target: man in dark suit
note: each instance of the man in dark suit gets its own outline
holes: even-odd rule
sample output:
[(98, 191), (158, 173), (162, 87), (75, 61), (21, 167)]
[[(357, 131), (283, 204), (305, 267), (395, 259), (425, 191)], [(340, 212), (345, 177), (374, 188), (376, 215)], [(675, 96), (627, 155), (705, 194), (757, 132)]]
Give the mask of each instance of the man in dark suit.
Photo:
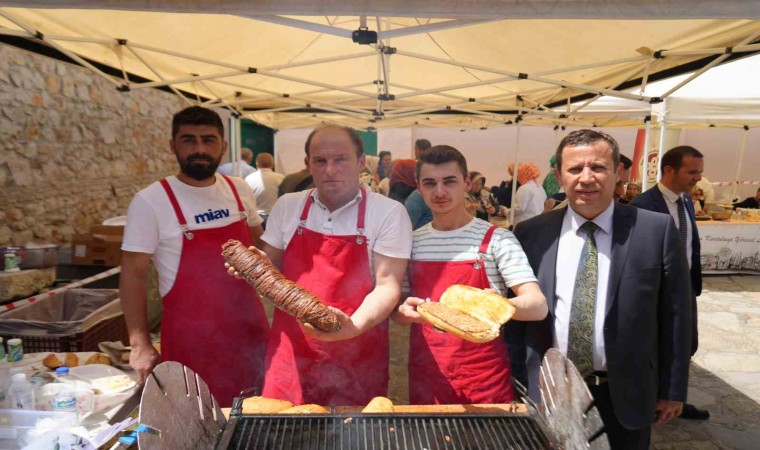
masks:
[(613, 195), (621, 167), (618, 145), (611, 136), (591, 130), (581, 130), (568, 134), (557, 149), (557, 177), (568, 196), (569, 206), (543, 214), (519, 224), (514, 231), (536, 273), (539, 285), (547, 298), (550, 313), (546, 320), (527, 324), (526, 337), (530, 395), (537, 400), (539, 365), (548, 347), (556, 347), (572, 360), (586, 381), (603, 421), (612, 449), (648, 449), (652, 422), (664, 423), (680, 414), (687, 389), (691, 326), (690, 288), (679, 280), (688, 276), (688, 266), (673, 221), (665, 216), (614, 202)]
[[(690, 194), (700, 179), (704, 166), (703, 155), (691, 146), (678, 146), (665, 153), (661, 160), (661, 180), (653, 187), (634, 199), (631, 204), (637, 207), (671, 216), (678, 230), (682, 245), (686, 253), (690, 268), (692, 316), (692, 330), (691, 357), (696, 353), (698, 345), (697, 312), (696, 297), (701, 294), (702, 281), (700, 255), (701, 249), (694, 208)], [(709, 411), (699, 409), (686, 402), (680, 417), (695, 420), (708, 420)]]

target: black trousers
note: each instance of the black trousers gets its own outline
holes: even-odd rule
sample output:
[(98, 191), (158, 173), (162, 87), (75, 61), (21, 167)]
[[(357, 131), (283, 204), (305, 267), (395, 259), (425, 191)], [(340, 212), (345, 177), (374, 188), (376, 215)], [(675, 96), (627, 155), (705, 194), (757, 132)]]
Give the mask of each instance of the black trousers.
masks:
[(643, 429), (631, 430), (624, 427), (618, 420), (613, 411), (608, 382), (598, 386), (589, 385), (589, 389), (593, 397), (598, 410), (605, 426), (605, 430), (612, 450), (645, 450), (649, 448), (650, 437), (651, 433), (651, 426)]

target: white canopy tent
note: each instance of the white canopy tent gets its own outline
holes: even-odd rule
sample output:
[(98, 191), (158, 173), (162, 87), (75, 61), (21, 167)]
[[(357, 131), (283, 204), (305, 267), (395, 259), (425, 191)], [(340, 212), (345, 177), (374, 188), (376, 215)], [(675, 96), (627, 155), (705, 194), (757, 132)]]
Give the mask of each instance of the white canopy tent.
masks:
[[(354, 6), (335, 1), (302, 2), (228, 1), (204, 2), (185, 0), (97, 2), (95, 1), (0, 1), (4, 5), (24, 5), (24, 8), (0, 8), (0, 38), (27, 38), (52, 47), (99, 74), (125, 92), (149, 88), (169, 88), (193, 102), (227, 108), (272, 128), (310, 127), (329, 120), (358, 128), (419, 127), (482, 128), (515, 124), (590, 126), (595, 123), (579, 113), (583, 104), (560, 113), (553, 108), (580, 99), (589, 102), (601, 95), (637, 101), (652, 102), (651, 96), (627, 92), (622, 87), (644, 84), (655, 78), (715, 65), (736, 55), (760, 52), (760, 20), (760, 4), (755, 1), (704, 2), (676, 1), (541, 1), (370, 1)], [(352, 32), (377, 31), (377, 43), (364, 45), (352, 42)], [(293, 17), (285, 14), (325, 14)]]

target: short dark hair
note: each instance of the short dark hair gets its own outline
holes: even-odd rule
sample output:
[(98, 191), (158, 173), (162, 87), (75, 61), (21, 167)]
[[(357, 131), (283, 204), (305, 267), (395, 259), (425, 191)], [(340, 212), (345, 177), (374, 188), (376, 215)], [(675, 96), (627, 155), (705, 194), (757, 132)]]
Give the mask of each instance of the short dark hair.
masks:
[(427, 150), (428, 149), (432, 147), (432, 146), (431, 142), (427, 139), (417, 139), (415, 142), (415, 147), (421, 151)]
[(682, 165), (684, 157), (689, 156), (696, 158), (703, 158), (703, 154), (693, 147), (689, 146), (677, 146), (667, 151), (663, 156), (660, 162), (660, 170), (663, 171), (665, 167), (671, 167), (674, 171), (678, 171)]
[(224, 137), (224, 127), (220, 116), (214, 111), (210, 109), (198, 106), (191, 106), (180, 111), (173, 116), (172, 125), (172, 139), (174, 139), (182, 125), (207, 125), (216, 127), (221, 137)]
[(618, 144), (614, 138), (606, 133), (589, 129), (583, 129), (569, 133), (559, 144), (555, 153), (556, 159), (556, 166), (557, 170), (561, 170), (562, 158), (562, 152), (565, 147), (573, 147), (585, 145), (591, 145), (597, 142), (602, 141), (606, 142), (611, 147), (613, 163), (616, 169), (621, 161), (621, 157)]
[(622, 154), (620, 154), (620, 161), (623, 165), (624, 169), (628, 170), (632, 167), (633, 163), (631, 159), (626, 156)]
[(462, 153), (455, 148), (447, 145), (435, 145), (437, 146), (430, 147), (425, 151), (421, 153), (416, 166), (416, 177), (419, 182), (421, 171), (422, 164), (440, 165), (450, 162), (456, 162), (462, 172), (464, 179), (467, 179), (468, 175), (467, 164), (466, 160)]
[(309, 135), (305, 143), (305, 152), (308, 159), (310, 152), (310, 146), (314, 135), (323, 130), (329, 128), (335, 128), (343, 131), (348, 135), (354, 146), (358, 157), (362, 156), (364, 152), (363, 147), (363, 141), (359, 133), (352, 128), (344, 126), (332, 124), (327, 124), (316, 127)]

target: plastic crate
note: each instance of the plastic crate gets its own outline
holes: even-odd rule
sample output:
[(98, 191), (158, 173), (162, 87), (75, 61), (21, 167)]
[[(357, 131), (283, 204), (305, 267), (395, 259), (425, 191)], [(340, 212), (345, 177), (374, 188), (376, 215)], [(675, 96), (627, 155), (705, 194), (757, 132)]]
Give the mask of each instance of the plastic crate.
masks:
[(48, 442), (43, 435), (37, 437), (33, 431), (42, 432), (34, 429), (42, 420), (46, 421), (46, 426), (50, 431), (67, 432), (76, 422), (76, 414), (71, 412), (54, 412), (30, 410), (16, 410), (0, 409), (0, 450), (14, 450), (23, 448), (27, 445), (31, 448), (58, 448), (45, 443), (55, 445), (58, 439)]
[[(0, 316), (0, 336), (6, 341), (12, 338), (21, 338), (24, 353), (51, 352), (59, 353), (66, 352), (99, 351), (98, 343), (106, 341), (120, 341), (127, 346), (128, 336), (126, 324), (116, 290), (94, 289), (73, 289), (59, 294), (60, 298), (51, 297), (9, 312)], [(92, 311), (72, 311), (72, 307), (76, 307), (86, 303)]]

